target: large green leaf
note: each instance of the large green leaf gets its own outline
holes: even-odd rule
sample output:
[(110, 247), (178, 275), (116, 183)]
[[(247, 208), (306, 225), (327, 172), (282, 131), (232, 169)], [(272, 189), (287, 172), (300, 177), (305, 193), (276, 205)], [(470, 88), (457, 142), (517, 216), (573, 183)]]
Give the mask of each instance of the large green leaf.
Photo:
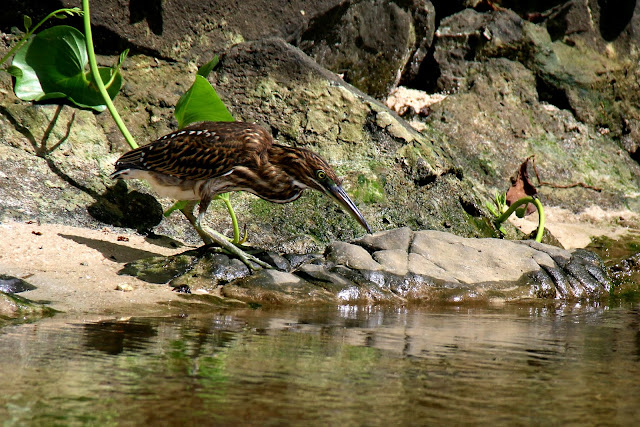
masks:
[(235, 121), (233, 117), (229, 112), (224, 104), (218, 96), (215, 90), (211, 85), (206, 78), (198, 74), (191, 88), (181, 96), (176, 106), (174, 114), (178, 122), (178, 127), (182, 128), (192, 123), (202, 121)]
[[(79, 106), (102, 111), (106, 108), (104, 101), (92, 79), (90, 72), (86, 70), (88, 62), (84, 35), (73, 27), (65, 26), (56, 26), (41, 32), (27, 42), (15, 55), (12, 64), (13, 73), (16, 77), (15, 92), (18, 97), (24, 100), (40, 101), (53, 98), (67, 98)], [(118, 71), (114, 77), (112, 69), (101, 67), (99, 72), (104, 82), (113, 81), (106, 89), (112, 99), (116, 96), (122, 86), (122, 79)]]

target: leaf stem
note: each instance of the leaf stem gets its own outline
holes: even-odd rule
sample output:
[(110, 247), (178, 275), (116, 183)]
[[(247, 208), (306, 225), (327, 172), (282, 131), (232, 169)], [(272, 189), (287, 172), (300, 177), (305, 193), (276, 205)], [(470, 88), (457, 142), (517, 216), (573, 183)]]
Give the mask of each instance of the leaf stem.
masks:
[(533, 203), (537, 210), (538, 210), (539, 218), (538, 228), (536, 236), (535, 241), (541, 242), (544, 232), (545, 220), (545, 216), (543, 207), (538, 197), (532, 196), (528, 196), (520, 199), (511, 205), (507, 211), (505, 212), (494, 221), (497, 226), (506, 221), (511, 214), (520, 206), (524, 204)]
[(138, 145), (135, 141), (122, 120), (113, 103), (106, 89), (99, 73), (93, 45), (90, 19), (89, 0), (82, 0), (85, 35), (87, 46), (87, 51), (91, 73), (96, 85), (102, 96), (107, 107), (119, 129), (132, 149), (138, 148)]
[(236, 244), (240, 243), (240, 235), (238, 223), (234, 210), (230, 201), (230, 193), (223, 193), (215, 197), (218, 199), (222, 200), (225, 204), (232, 221), (234, 237), (233, 238), (232, 243)]

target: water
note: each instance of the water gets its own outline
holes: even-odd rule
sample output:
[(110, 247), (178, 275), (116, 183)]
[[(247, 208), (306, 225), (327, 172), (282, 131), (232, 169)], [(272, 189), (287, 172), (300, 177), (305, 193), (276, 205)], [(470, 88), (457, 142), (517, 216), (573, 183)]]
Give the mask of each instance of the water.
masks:
[(640, 415), (640, 305), (630, 303), (617, 306), (560, 306), (452, 307), (405, 309), (341, 307), (292, 310), (240, 310), (166, 318), (137, 318), (94, 321), (67, 319), (62, 315), (34, 323), (0, 329), (0, 420), (4, 426), (23, 425), (441, 425), (497, 424), (508, 425), (635, 425)]

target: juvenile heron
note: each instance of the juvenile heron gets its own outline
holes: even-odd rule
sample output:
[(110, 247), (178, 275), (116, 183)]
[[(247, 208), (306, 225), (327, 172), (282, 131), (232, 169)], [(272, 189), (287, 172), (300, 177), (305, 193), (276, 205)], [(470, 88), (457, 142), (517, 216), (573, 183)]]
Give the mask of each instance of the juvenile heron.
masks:
[[(271, 134), (258, 125), (241, 122), (201, 122), (164, 136), (149, 144), (125, 153), (115, 164), (115, 170), (111, 175), (111, 179), (145, 179), (161, 197), (191, 201), (182, 211), (207, 245), (214, 242), (237, 255), (250, 266), (247, 260), (258, 262), (255, 258), (247, 255), (221, 235), (203, 226), (203, 217), (212, 199), (219, 194), (234, 191), (247, 191), (273, 203), (286, 203), (296, 200), (306, 188), (310, 188), (321, 192), (333, 199), (350, 214), (371, 234), (371, 229), (361, 213), (341, 186), (341, 181), (328, 163), (317, 154), (305, 148), (295, 148), (274, 143)], [(196, 218), (192, 212), (199, 199), (199, 213)]]

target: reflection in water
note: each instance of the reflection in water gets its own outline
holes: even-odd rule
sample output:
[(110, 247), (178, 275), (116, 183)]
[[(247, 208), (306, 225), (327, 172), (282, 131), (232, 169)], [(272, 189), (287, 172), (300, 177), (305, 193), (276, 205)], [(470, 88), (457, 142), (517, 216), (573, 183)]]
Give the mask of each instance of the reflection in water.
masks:
[(133, 351), (143, 349), (157, 334), (157, 328), (153, 325), (149, 323), (122, 321), (103, 321), (84, 325), (85, 331), (85, 348), (99, 350), (111, 355), (117, 355), (126, 350)]
[(79, 324), (59, 317), (0, 330), (0, 390), (0, 418), (5, 425), (40, 424), (301, 424), (444, 424), (476, 423), (531, 424), (632, 424), (640, 414), (640, 310), (636, 307), (565, 307), (516, 305), (499, 308), (481, 307), (453, 307), (434, 309), (398, 309), (345, 307), (280, 311), (258, 310), (225, 311), (182, 318), (138, 318)]

